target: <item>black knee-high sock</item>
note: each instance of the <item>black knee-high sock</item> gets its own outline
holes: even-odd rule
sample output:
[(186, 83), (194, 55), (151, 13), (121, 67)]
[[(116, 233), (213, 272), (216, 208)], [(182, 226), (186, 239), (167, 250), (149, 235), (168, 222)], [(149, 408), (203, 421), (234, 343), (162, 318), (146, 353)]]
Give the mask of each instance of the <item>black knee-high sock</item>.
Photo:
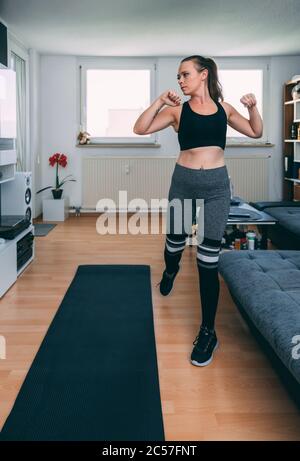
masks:
[(201, 266), (197, 264), (199, 276), (200, 292), (201, 301), (202, 307), (202, 326), (205, 326), (212, 330), (214, 329), (215, 324), (215, 320), (218, 303), (219, 294), (220, 286), (218, 274), (218, 268), (206, 268)]
[(165, 259), (166, 270), (168, 274), (172, 274), (178, 270), (180, 259), (181, 261), (182, 252), (176, 254), (172, 254), (168, 252), (167, 248), (165, 248), (164, 253), (164, 261)]
[(186, 241), (186, 237), (178, 235), (167, 235), (166, 240), (164, 252), (164, 257), (166, 268), (167, 274), (172, 274), (178, 270), (180, 259), (181, 261), (182, 254), (184, 250)]

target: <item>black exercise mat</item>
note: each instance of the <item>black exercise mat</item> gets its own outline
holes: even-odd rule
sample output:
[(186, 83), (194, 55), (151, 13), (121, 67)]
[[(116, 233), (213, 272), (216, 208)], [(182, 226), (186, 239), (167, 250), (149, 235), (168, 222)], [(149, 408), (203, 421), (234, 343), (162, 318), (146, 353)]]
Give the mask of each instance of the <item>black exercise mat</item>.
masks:
[(164, 441), (164, 433), (158, 374), (151, 290), (150, 267), (146, 265), (80, 265), (50, 326), (23, 384), (13, 408), (0, 434), (0, 440), (26, 440), (30, 441), (53, 440), (80, 441), (84, 440), (113, 441)]

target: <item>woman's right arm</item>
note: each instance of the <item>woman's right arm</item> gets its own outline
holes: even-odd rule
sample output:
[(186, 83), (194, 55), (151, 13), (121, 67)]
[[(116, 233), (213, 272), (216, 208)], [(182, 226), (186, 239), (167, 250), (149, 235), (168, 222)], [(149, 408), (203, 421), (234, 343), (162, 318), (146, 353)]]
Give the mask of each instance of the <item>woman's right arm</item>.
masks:
[(173, 106), (180, 105), (180, 99), (175, 92), (167, 91), (158, 98), (140, 115), (135, 124), (133, 130), (135, 134), (143, 135), (148, 134), (159, 131), (171, 125), (175, 122), (175, 117), (173, 107), (168, 107), (161, 111), (162, 107), (165, 105)]

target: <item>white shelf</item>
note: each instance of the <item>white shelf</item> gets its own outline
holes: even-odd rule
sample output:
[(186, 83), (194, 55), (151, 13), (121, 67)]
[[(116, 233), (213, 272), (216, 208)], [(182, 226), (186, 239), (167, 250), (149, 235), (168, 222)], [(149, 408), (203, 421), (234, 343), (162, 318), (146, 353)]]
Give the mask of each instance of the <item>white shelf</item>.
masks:
[(0, 184), (13, 180), (15, 176), (16, 155), (16, 150), (0, 150)]
[(289, 105), (293, 104), (295, 105), (296, 103), (300, 103), (300, 99), (298, 98), (299, 99), (295, 99), (287, 101), (284, 102), (285, 105)]
[(15, 176), (15, 166), (13, 163), (12, 165), (8, 165), (0, 166), (0, 184), (10, 181), (14, 180)]
[(288, 178), (285, 177), (284, 179), (290, 181), (297, 183), (300, 183), (300, 179)]
[(11, 165), (16, 164), (17, 160), (16, 154), (16, 150), (12, 150), (14, 149), (10, 150), (0, 150), (0, 166)]

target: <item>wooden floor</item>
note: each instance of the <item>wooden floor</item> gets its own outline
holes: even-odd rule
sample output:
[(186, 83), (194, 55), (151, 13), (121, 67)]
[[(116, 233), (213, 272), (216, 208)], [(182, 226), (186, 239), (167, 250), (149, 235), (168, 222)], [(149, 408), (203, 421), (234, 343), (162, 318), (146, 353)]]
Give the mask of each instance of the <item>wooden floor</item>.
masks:
[(234, 304), (222, 277), (216, 328), (220, 345), (211, 364), (202, 368), (191, 365), (189, 360), (193, 341), (198, 332), (200, 323), (200, 302), (198, 276), (196, 265), (196, 247), (186, 247), (182, 261), (182, 265), (171, 294), (167, 297), (161, 296), (156, 285), (160, 280), (164, 266), (163, 255), (165, 237), (163, 233), (156, 235), (99, 235), (96, 231), (96, 216), (73, 216), (63, 223), (59, 223), (46, 237), (36, 237), (36, 258), (0, 301), (0, 335), (5, 336), (7, 344), (7, 359), (0, 361), (0, 428), (4, 424), (35, 355), (72, 279), (79, 264), (147, 264), (151, 266), (154, 319), (161, 394), (166, 441), (191, 440), (300, 440), (300, 414), (265, 356), (260, 349)]

